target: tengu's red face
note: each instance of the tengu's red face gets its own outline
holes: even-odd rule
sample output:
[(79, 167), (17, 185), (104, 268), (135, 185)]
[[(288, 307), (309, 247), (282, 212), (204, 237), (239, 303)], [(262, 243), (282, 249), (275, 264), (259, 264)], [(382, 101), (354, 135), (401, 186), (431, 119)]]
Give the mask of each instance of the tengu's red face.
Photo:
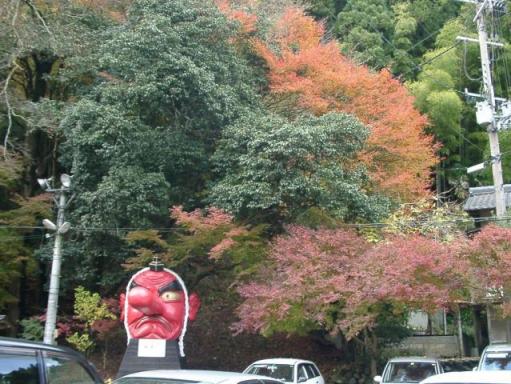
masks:
[[(135, 277), (128, 292), (128, 307), (125, 311), (123, 296), (121, 299), (122, 317), (127, 315), (127, 320), (129, 332), (133, 338), (165, 339), (170, 340), (178, 339), (183, 329), (185, 314), (185, 295), (179, 282), (174, 275), (166, 271), (155, 271), (147, 270)], [(189, 298), (189, 319), (194, 321), (201, 301), (196, 294), (191, 294)]]

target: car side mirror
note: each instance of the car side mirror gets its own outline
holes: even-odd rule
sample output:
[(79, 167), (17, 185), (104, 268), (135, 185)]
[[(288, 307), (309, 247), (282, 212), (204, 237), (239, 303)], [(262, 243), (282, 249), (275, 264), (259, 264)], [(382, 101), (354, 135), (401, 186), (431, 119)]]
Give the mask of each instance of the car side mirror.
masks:
[(381, 383), (382, 381), (382, 376), (378, 375), (374, 377), (373, 380), (376, 383)]
[(477, 366), (473, 368), (472, 371), (477, 371), (478, 366), (477, 368)]
[(307, 379), (307, 378), (303, 376), (299, 376), (301, 377), (298, 377), (298, 383), (302, 383), (308, 380)]

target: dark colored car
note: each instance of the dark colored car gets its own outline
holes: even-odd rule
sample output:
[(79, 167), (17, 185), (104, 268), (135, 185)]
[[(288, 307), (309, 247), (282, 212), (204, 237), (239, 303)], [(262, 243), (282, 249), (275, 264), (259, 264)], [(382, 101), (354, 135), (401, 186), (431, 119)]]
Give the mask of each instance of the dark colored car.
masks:
[(18, 339), (0, 337), (0, 384), (103, 384), (102, 380), (92, 365), (80, 354), (72, 349)]

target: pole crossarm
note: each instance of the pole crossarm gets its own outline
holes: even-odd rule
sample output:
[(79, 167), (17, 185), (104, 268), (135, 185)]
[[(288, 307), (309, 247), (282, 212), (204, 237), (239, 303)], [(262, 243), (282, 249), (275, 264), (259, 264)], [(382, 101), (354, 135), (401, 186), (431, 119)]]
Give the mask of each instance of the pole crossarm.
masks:
[[(469, 92), (467, 88), (465, 88), (464, 94), (469, 97), (477, 98), (481, 99), (485, 99), (486, 97), (486, 96), (481, 94)], [(506, 102), (507, 100), (507, 99), (499, 97), (494, 97), (494, 100), (497, 102)]]
[[(455, 40), (467, 42), (479, 43), (479, 41), (478, 39), (462, 36), (457, 36)], [(487, 41), (486, 44), (489, 45), (499, 47), (504, 47), (504, 44), (502, 43), (490, 41)]]

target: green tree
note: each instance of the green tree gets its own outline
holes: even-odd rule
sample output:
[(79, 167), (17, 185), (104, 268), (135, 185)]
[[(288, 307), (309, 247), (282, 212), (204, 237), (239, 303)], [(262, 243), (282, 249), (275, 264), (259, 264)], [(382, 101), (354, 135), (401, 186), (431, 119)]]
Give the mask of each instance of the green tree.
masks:
[(396, 74), (401, 75), (406, 78), (412, 78), (415, 71), (416, 60), (410, 51), (414, 48), (413, 39), (417, 30), (417, 21), (410, 12), (412, 7), (410, 3), (398, 3), (393, 7), (395, 18), (393, 44), (395, 48), (392, 54), (393, 56), (392, 71)]
[[(407, 79), (414, 79), (417, 74), (417, 65), (421, 56), (434, 45), (434, 39), (446, 21), (455, 17), (460, 6), (448, 1), (416, 0), (412, 2), (404, 0), (389, 1), (383, 0), (348, 0), (337, 16), (334, 26), (337, 36), (343, 44), (343, 51), (358, 61), (364, 63), (376, 69), (387, 67), (391, 69), (394, 75), (403, 77)], [(327, 2), (313, 2), (313, 11), (317, 8), (319, 13), (331, 12), (334, 7)]]
[[(76, 198), (70, 210), (70, 219), (81, 233), (71, 246), (69, 267), (79, 268), (80, 274), (69, 274), (89, 288), (95, 288), (99, 280), (107, 280), (107, 286), (113, 288), (123, 276), (119, 267), (130, 255), (122, 238), (125, 234), (121, 228), (163, 227), (169, 225), (168, 208), (175, 203), (191, 207), (200, 204), (205, 183), (210, 177), (210, 156), (224, 126), (232, 122), (245, 110), (257, 104), (257, 97), (252, 91), (252, 76), (244, 61), (239, 58), (230, 40), (235, 30), (211, 2), (176, 0), (139, 0), (133, 2), (124, 23), (106, 29), (100, 36), (101, 41), (90, 56), (73, 62), (75, 75), (82, 69), (82, 78), (93, 79), (80, 88), (82, 97), (64, 111), (60, 129), (66, 140), (62, 145), (61, 163), (73, 173), (73, 188)], [(113, 279), (106, 278), (112, 269), (118, 270)]]
[(337, 17), (336, 32), (342, 43), (343, 51), (353, 58), (358, 62), (363, 63), (378, 69), (385, 67), (389, 64), (391, 59), (390, 52), (392, 47), (387, 44), (391, 38), (393, 25), (393, 13), (386, 0), (348, 0), (346, 5)]
[(308, 10), (316, 19), (326, 20), (328, 25), (328, 29), (330, 29), (334, 26), (337, 19), (338, 13), (343, 9), (346, 4), (346, 0), (309, 0), (308, 3)]
[(424, 64), (416, 82), (410, 84), (410, 89), (416, 97), (416, 105), (423, 113), (427, 114), (430, 121), (429, 129), (434, 135), (438, 143), (440, 143), (439, 153), (443, 159), (436, 171), (437, 183), (437, 194), (449, 188), (448, 185), (454, 181), (462, 172), (448, 172), (453, 168), (460, 168), (462, 163), (460, 147), (462, 143), (462, 117), (464, 110), (464, 104), (457, 91), (462, 81), (459, 70), (462, 63), (461, 51), (449, 48), (454, 44), (456, 35), (462, 33), (463, 27), (458, 21), (454, 20), (445, 24), (443, 28), (437, 36), (435, 49), (426, 53), (423, 58)]
[(7, 313), (7, 319), (12, 327), (10, 331), (14, 337), (16, 329), (15, 325), (19, 318), (28, 312), (29, 303), (38, 306), (39, 303), (29, 299), (31, 295), (34, 296), (38, 276), (37, 261), (33, 254), (33, 250), (42, 238), (41, 230), (33, 229), (41, 219), (50, 215), (49, 202), (44, 198), (26, 198), (22, 196), (23, 186), (22, 182), (25, 169), (23, 158), (11, 156), (10, 158), (0, 160), (0, 241), (1, 245), (0, 250), (0, 311)]
[(164, 215), (171, 202), (193, 202), (203, 185), (208, 172), (208, 156), (213, 150), (222, 127), (235, 119), (254, 99), (245, 67), (238, 59), (228, 40), (231, 34), (228, 24), (212, 4), (177, 0), (173, 1), (141, 0), (133, 3), (126, 23), (107, 31), (104, 42), (98, 49), (94, 71), (102, 80), (93, 86), (88, 95), (69, 110), (63, 124), (68, 140), (65, 145), (65, 164), (72, 166), (75, 187), (79, 193), (76, 214), (90, 223), (112, 226), (137, 226), (156, 222)]
[(116, 324), (111, 321), (117, 319), (115, 315), (110, 311), (108, 307), (101, 299), (99, 293), (93, 293), (80, 286), (75, 289), (74, 314), (77, 320), (83, 323), (83, 332), (75, 332), (65, 339), (78, 350), (85, 353), (91, 350), (96, 344), (95, 338), (97, 337), (98, 329), (101, 329), (100, 322), (109, 321), (110, 328)]
[(344, 220), (355, 219), (374, 220), (382, 216), (388, 207), (387, 202), (376, 196), (368, 195), (364, 190), (367, 181), (363, 169), (353, 162), (355, 155), (362, 148), (368, 133), (368, 129), (352, 116), (339, 113), (331, 113), (318, 117), (304, 116), (292, 122), (275, 115), (248, 115), (226, 129), (214, 158), (218, 173), (218, 179), (212, 186), (208, 200), (214, 205), (224, 209), (239, 217), (275, 222), (292, 220), (308, 209), (314, 207), (323, 209), (333, 216)]

